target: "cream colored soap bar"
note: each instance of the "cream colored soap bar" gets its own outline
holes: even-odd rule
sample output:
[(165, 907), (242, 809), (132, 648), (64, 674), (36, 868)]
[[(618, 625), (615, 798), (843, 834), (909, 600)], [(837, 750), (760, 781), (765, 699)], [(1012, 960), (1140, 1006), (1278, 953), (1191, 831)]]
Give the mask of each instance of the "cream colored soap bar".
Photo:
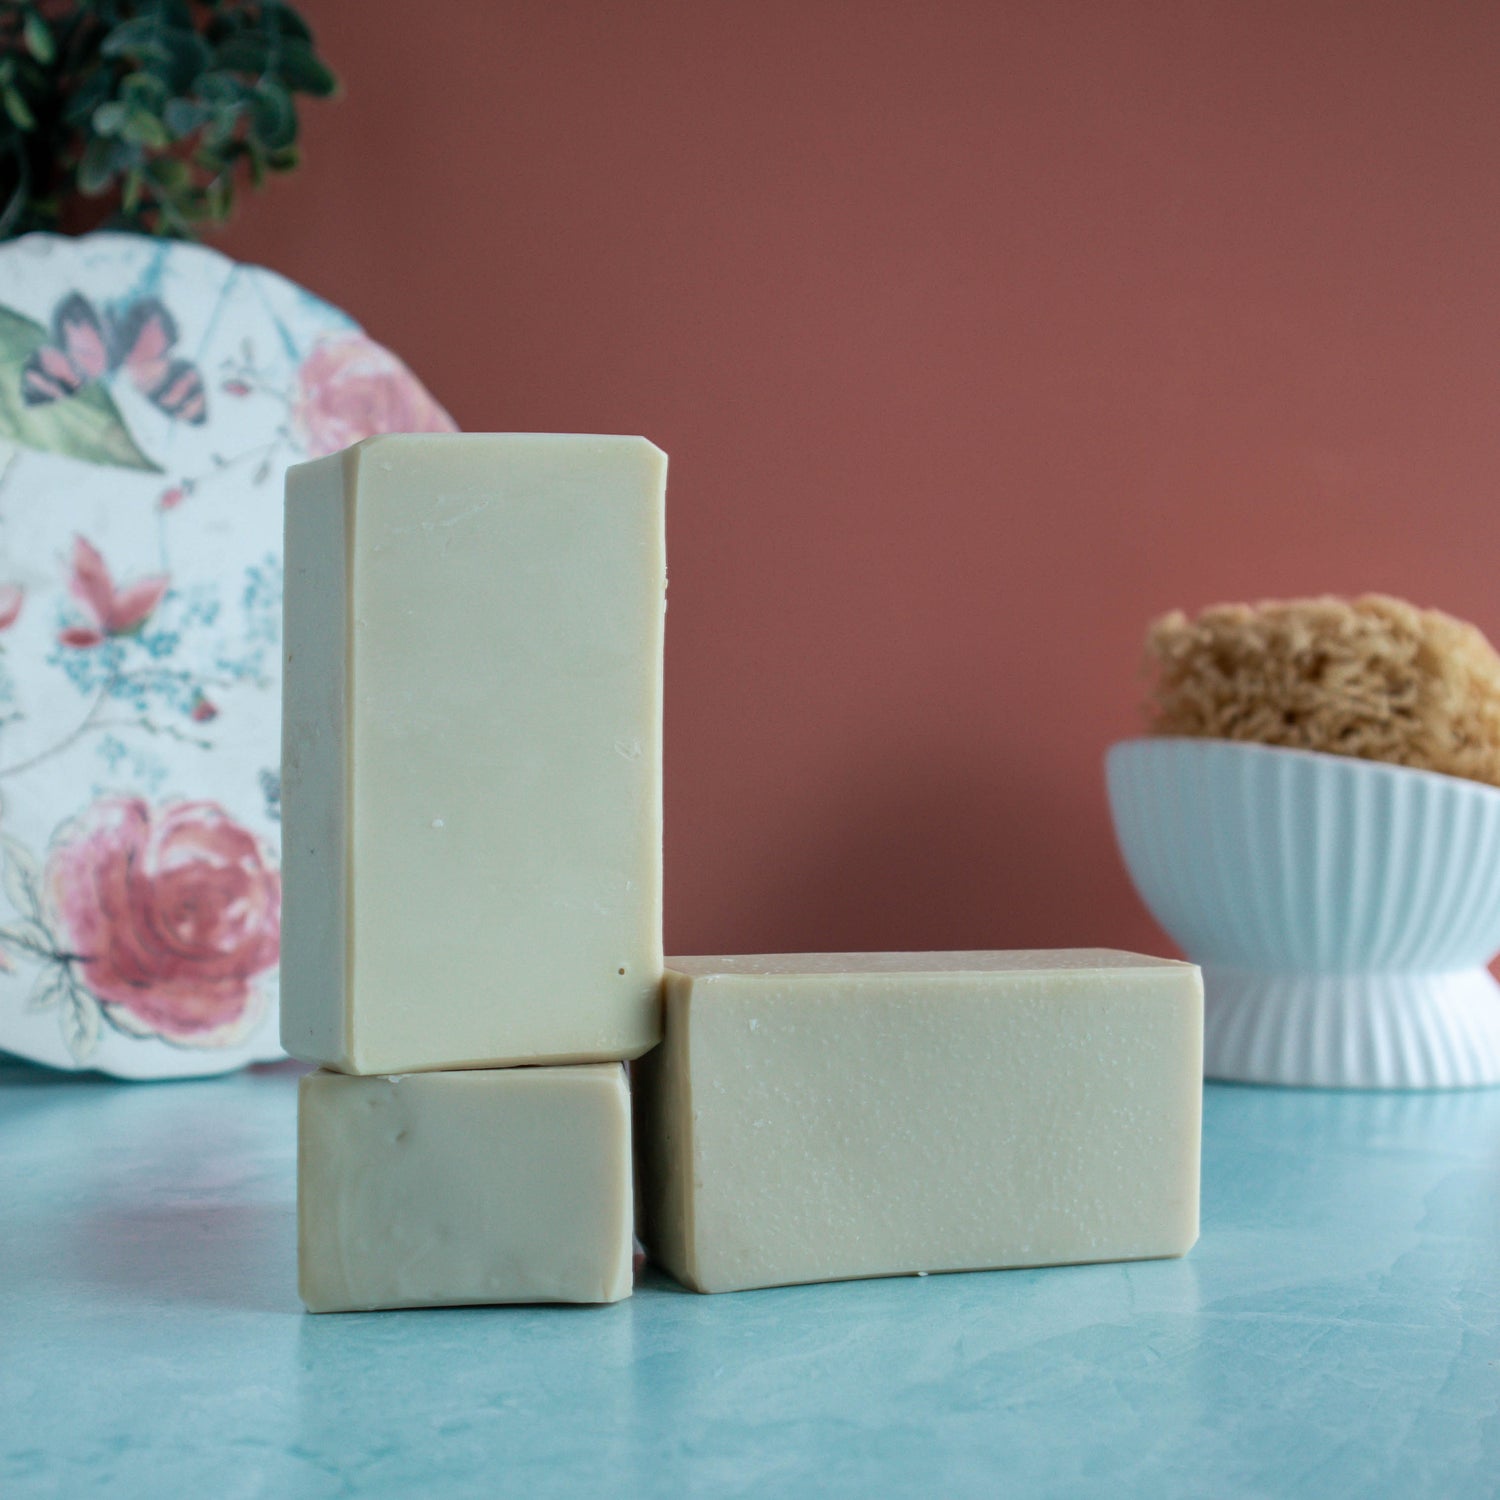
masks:
[(637, 1133), (648, 1251), (681, 1281), (703, 1292), (882, 1275), (1180, 1256), (1197, 1240), (1203, 996), (1199, 971), (1191, 965), (1102, 950), (1059, 951), (686, 958), (667, 961), (665, 1043), (636, 1066)]
[(300, 1293), (311, 1312), (486, 1303), (613, 1302), (630, 1295), (632, 1278), (632, 1198), (629, 1101), (624, 1069), (618, 1064), (426, 1073), (392, 1077), (353, 1077), (320, 1070), (300, 1083), (298, 1201)]
[(355, 1073), (633, 1058), (658, 1039), (661, 966), (661, 743), (665, 455), (641, 437), (440, 434), (379, 437), (287, 473), (283, 758), (282, 1042), (294, 1057)]

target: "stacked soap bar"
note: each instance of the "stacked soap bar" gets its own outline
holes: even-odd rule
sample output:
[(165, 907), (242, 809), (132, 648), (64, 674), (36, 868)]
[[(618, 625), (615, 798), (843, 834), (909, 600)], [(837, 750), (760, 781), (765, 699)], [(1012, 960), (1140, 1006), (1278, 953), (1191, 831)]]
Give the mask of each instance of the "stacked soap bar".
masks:
[(311, 1311), (328, 1311), (499, 1302), (611, 1302), (630, 1295), (632, 1273), (630, 1116), (625, 1072), (619, 1063), (358, 1077), (320, 1070), (302, 1080), (299, 1115), (299, 1217), (302, 1296)]
[(313, 1310), (497, 1300), (609, 1301), (629, 1293), (631, 1181), (622, 1063), (658, 1040), (661, 972), (661, 719), (665, 455), (642, 439), (535, 435), (387, 435), (288, 472), (286, 524), (282, 1041), (291, 1055), (323, 1066), (301, 1086), (299, 1207), (302, 1293)]
[(1194, 966), (1105, 951), (680, 958), (663, 973), (660, 894), (664, 455), (640, 438), (424, 435), (377, 438), (288, 474), (285, 614), (283, 1044), (321, 1069), (303, 1080), (298, 1134), (301, 1294), (314, 1312), (486, 1302), (612, 1302), (631, 1292), (632, 1116), (623, 1060), (639, 1057), (634, 1123), (647, 1239), (659, 1262), (692, 1288), (706, 1292), (852, 1277), (1182, 1255), (1197, 1237), (1202, 991)]

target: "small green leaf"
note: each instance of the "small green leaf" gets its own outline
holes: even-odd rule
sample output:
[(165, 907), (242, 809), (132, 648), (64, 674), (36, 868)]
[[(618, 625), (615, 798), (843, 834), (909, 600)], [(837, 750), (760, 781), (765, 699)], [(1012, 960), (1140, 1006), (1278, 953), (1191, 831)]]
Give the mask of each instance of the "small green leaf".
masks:
[(32, 11), (27, 13), (23, 26), (23, 35), (27, 49), (35, 60), (45, 66), (54, 61), (56, 54), (55, 44), (51, 33), (46, 23), (38, 13)]
[(187, 28), (177, 28), (166, 35), (164, 45), (168, 55), (163, 64), (167, 83), (173, 93), (179, 95), (187, 94), (192, 90), (197, 80), (211, 65), (212, 55), (210, 49), (195, 32)]
[(239, 131), (243, 113), (239, 106), (219, 106), (214, 111), (212, 117), (204, 131), (204, 142), (211, 150), (224, 151), (234, 144)]
[(272, 53), (271, 45), (265, 37), (249, 33), (238, 33), (227, 38), (214, 50), (214, 64), (216, 68), (236, 73), (259, 74), (265, 71), (270, 64)]
[(204, 191), (208, 216), (221, 222), (228, 218), (232, 204), (233, 185), (230, 176), (226, 173), (214, 177), (209, 181)]
[(108, 190), (114, 178), (116, 161), (115, 142), (102, 136), (88, 141), (78, 167), (78, 183), (80, 192), (85, 196), (92, 197), (98, 196)]
[(143, 108), (131, 108), (122, 133), (124, 139), (152, 150), (163, 150), (172, 144), (172, 137), (161, 120)]
[(289, 94), (280, 84), (268, 79), (256, 85), (252, 107), (252, 120), (254, 131), (269, 153), (290, 146), (295, 141), (297, 130), (296, 111)]
[(288, 5), (282, 3), (278, 0), (267, 0), (263, 7), (263, 17), (285, 38), (294, 38), (310, 44), (313, 39), (311, 31), (304, 19)]
[(77, 129), (86, 129), (96, 108), (110, 98), (113, 82), (108, 69), (98, 69), (82, 79), (69, 91), (63, 107), (63, 117), (67, 123)]
[(170, 55), (163, 43), (162, 37), (163, 27), (158, 16), (148, 15), (131, 18), (118, 24), (106, 35), (99, 48), (101, 55), (108, 58), (135, 57), (167, 61)]
[(133, 169), (126, 175), (122, 190), (122, 209), (127, 213), (134, 213), (142, 201), (145, 183), (143, 173), (138, 169)]
[(149, 73), (142, 72), (128, 75), (120, 84), (120, 92), (124, 101), (132, 105), (148, 109), (158, 114), (170, 95), (166, 85), (159, 77)]
[[(22, 224), (28, 205), (27, 193), (30, 183), (24, 168), (17, 173), (17, 179), (9, 196), (0, 212), (0, 240), (20, 231), (18, 226)], [(20, 159), (24, 165), (24, 156)]]
[(246, 87), (230, 73), (215, 71), (204, 73), (197, 83), (197, 95), (206, 104), (216, 106), (236, 106), (245, 97)]
[(160, 186), (171, 191), (179, 191), (190, 185), (192, 178), (192, 170), (188, 163), (176, 157), (158, 157), (149, 162), (144, 170), (149, 179)]
[(175, 98), (166, 102), (162, 118), (168, 130), (176, 137), (186, 136), (203, 124), (209, 117), (209, 111), (202, 105), (189, 99)]
[(14, 124), (23, 131), (29, 131), (35, 128), (35, 118), (19, 90), (13, 84), (7, 84), (0, 91), (0, 96), (3, 100), (6, 113)]
[(102, 136), (112, 136), (121, 134), (129, 117), (129, 110), (123, 102), (112, 100), (99, 105), (93, 112), (92, 121), (95, 130)]
[(336, 76), (316, 54), (309, 43), (298, 41), (288, 41), (282, 46), (278, 73), (289, 88), (316, 97), (325, 98), (334, 94), (338, 88)]

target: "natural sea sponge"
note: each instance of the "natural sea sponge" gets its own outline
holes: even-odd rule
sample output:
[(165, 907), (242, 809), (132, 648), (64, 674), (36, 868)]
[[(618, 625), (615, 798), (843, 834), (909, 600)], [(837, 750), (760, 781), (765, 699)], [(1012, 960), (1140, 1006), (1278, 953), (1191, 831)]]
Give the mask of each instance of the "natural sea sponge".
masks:
[(1367, 595), (1351, 600), (1336, 597), (1215, 606), (1192, 618), (1173, 611), (1150, 625), (1145, 657), (1155, 685), (1147, 709), (1149, 733), (1255, 742), (1351, 756), (1440, 772), (1500, 786), (1500, 658), (1478, 628), (1436, 610), (1423, 610), (1392, 596)]

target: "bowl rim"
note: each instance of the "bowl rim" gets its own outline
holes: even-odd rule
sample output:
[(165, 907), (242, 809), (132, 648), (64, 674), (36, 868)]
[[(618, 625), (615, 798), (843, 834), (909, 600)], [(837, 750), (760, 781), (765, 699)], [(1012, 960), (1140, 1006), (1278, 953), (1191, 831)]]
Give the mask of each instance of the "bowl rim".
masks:
[(1471, 789), (1479, 794), (1500, 799), (1500, 786), (1466, 777), (1362, 757), (1288, 746), (1269, 745), (1259, 741), (1233, 740), (1209, 736), (1139, 735), (1112, 742), (1105, 751), (1106, 766), (1119, 752), (1145, 750), (1150, 748), (1190, 746), (1202, 753), (1222, 753), (1295, 757), (1321, 764), (1336, 766), (1351, 775), (1378, 774), (1399, 778), (1421, 778), (1447, 788)]

